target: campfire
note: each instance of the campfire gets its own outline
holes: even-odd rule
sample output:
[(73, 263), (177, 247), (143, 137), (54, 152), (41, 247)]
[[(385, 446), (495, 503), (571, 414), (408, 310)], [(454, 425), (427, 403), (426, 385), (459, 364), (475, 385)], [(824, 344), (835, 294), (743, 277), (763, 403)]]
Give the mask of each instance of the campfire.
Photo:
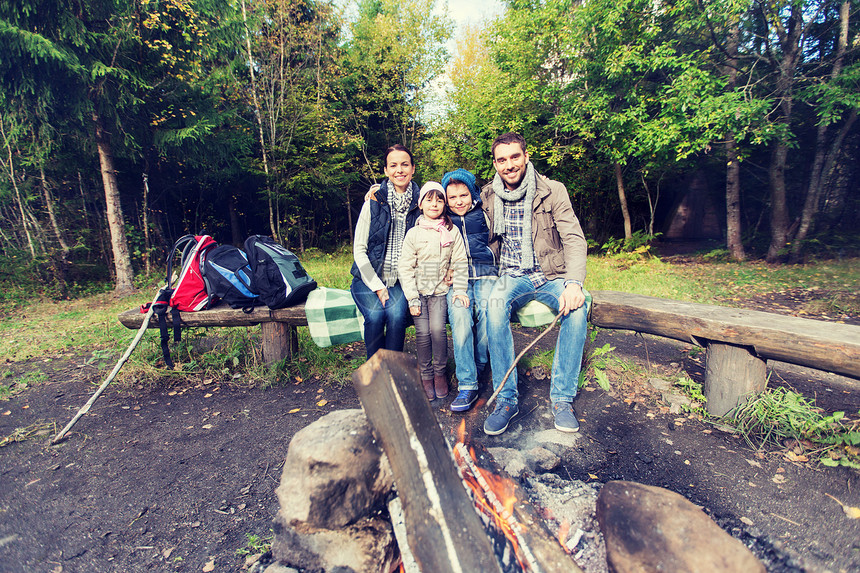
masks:
[(408, 546), (421, 571), (500, 571), (504, 572), (581, 571), (555, 538), (549, 535), (533, 508), (529, 505), (514, 481), (480, 467), (474, 453), (465, 443), (465, 421), (461, 425), (459, 441), (451, 451), (423, 394), (414, 390), (419, 387), (414, 360), (403, 354), (381, 351), (354, 373), (355, 385), (366, 414), (389, 460), (402, 504)]

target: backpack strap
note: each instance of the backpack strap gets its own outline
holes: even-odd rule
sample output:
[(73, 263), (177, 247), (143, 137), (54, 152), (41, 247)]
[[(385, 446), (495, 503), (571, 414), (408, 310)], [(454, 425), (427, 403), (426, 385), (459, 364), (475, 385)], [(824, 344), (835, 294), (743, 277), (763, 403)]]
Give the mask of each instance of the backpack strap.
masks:
[(158, 318), (159, 326), (161, 337), (161, 347), (166, 366), (171, 369), (175, 366), (171, 359), (168, 344), (169, 340), (169, 331), (167, 326), (166, 315), (170, 299), (174, 291), (172, 288), (164, 288), (159, 291), (159, 295), (153, 306), (153, 312)]

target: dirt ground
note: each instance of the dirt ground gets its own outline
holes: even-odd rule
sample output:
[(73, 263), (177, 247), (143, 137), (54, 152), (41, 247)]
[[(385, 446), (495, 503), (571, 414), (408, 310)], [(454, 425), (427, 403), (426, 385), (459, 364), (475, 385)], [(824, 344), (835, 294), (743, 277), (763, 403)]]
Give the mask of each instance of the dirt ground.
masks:
[[(77, 356), (54, 356), (3, 365), (17, 376), (34, 371), (45, 372), (47, 380), (0, 404), (0, 441), (20, 428), (45, 427), (41, 434), (0, 447), (0, 572), (32, 572), (241, 571), (245, 558), (237, 552), (246, 547), (248, 533), (267, 538), (278, 505), (275, 493), (289, 442), (297, 430), (332, 410), (360, 407), (352, 386), (338, 387), (324, 380), (295, 381), (265, 389), (249, 389), (223, 382), (196, 386), (173, 385), (166, 377), (161, 384), (119, 391), (111, 387), (61, 444), (50, 446), (47, 441), (85, 403), (112, 364), (100, 371)], [(860, 571), (860, 520), (847, 517), (834, 497), (847, 506), (860, 507), (860, 472), (789, 461), (782, 452), (755, 452), (739, 438), (685, 414), (672, 414), (646, 380), (685, 372), (701, 382), (705, 357), (686, 345), (626, 332), (601, 331), (594, 344), (611, 343), (619, 359), (638, 366), (640, 373), (628, 380), (614, 379), (611, 393), (588, 386), (574, 404), (583, 423), (579, 439), (555, 472), (562, 479), (599, 483), (620, 479), (667, 487), (701, 506), (721, 527), (753, 549), (771, 571)], [(446, 407), (451, 398), (433, 403), (444, 432), (452, 432), (464, 416), (472, 439), (489, 448), (512, 444), (522, 426), (550, 424), (547, 381), (532, 371), (521, 379), (521, 413), (505, 434), (490, 439), (480, 430), (487, 411), (453, 415)], [(777, 364), (770, 383), (786, 385), (816, 399), (824, 408), (854, 414), (860, 409), (856, 383), (824, 373)], [(782, 312), (791, 308), (791, 293), (766, 297), (749, 304)], [(538, 331), (524, 329), (516, 331), (518, 349)], [(547, 349), (555, 344), (551, 334), (540, 344)], [(343, 351), (364, 353), (361, 344)], [(490, 396), (485, 384), (481, 398)]]

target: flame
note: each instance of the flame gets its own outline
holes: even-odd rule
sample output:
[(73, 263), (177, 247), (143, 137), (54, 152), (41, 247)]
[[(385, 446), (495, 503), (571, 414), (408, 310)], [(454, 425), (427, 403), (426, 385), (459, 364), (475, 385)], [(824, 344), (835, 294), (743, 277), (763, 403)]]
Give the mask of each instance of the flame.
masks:
[[(464, 482), (474, 493), (475, 506), (478, 511), (492, 520), (496, 528), (502, 532), (510, 543), (517, 560), (524, 571), (530, 570), (518, 535), (514, 530), (514, 526), (522, 529), (523, 525), (516, 520), (513, 513), (514, 505), (517, 501), (515, 494), (515, 485), (511, 480), (496, 475), (476, 465), (474, 461), (476, 457), (473, 448), (467, 451), (462, 442), (454, 450), (456, 460), (460, 465)], [(467, 452), (471, 456), (470, 460), (464, 459)]]
[(559, 528), (558, 537), (558, 541), (561, 546), (567, 551), (566, 547), (565, 542), (568, 536), (570, 529), (570, 522), (565, 519), (561, 524)]
[(465, 418), (463, 418), (458, 428), (457, 433), (457, 443), (461, 443), (465, 444), (466, 443), (465, 439), (466, 433)]

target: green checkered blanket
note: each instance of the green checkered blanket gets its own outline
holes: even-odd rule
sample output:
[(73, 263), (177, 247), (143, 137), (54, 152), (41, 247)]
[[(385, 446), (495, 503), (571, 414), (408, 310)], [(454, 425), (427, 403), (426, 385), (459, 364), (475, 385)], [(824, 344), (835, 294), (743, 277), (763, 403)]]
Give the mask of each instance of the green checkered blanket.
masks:
[(309, 293), (305, 306), (305, 312), (307, 317), (310, 334), (315, 344), (320, 347), (325, 347), (363, 340), (363, 316), (358, 310), (351, 295), (351, 291), (319, 287)]
[[(516, 319), (523, 327), (537, 327), (547, 325), (551, 323), (555, 317), (556, 313), (551, 308), (545, 304), (536, 300), (532, 300), (520, 308), (516, 314)], [(588, 304), (590, 305), (592, 297), (588, 291), (583, 289)]]

